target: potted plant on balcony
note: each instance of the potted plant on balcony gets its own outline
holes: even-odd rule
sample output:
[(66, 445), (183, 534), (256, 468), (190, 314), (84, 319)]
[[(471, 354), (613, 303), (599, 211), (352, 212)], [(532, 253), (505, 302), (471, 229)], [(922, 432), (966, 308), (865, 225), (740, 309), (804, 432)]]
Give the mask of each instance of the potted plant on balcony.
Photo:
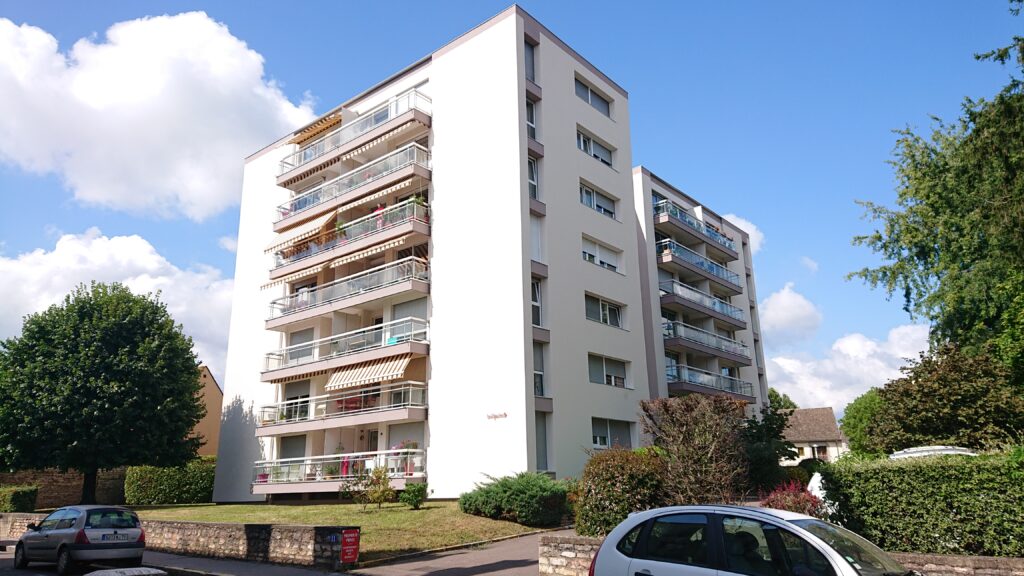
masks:
[(333, 480), (339, 478), (339, 472), (340, 468), (339, 464), (326, 464), (324, 467), (324, 478), (327, 480)]

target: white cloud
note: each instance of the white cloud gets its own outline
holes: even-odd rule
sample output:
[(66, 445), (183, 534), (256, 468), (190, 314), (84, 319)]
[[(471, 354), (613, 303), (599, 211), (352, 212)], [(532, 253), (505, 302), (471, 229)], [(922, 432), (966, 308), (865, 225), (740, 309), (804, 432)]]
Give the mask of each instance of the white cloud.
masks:
[(773, 356), (767, 360), (767, 377), (769, 385), (791, 396), (800, 407), (813, 407), (832, 406), (839, 417), (847, 404), (872, 387), (880, 387), (888, 381), (901, 375), (899, 368), (906, 364), (904, 358), (914, 358), (928, 346), (928, 326), (911, 324), (898, 326), (890, 330), (885, 341), (873, 340), (860, 333), (849, 334), (837, 339), (824, 357)]
[(794, 290), (794, 283), (789, 282), (780, 290), (771, 294), (759, 304), (760, 318), (766, 346), (778, 347), (809, 338), (814, 335), (822, 321), (822, 314), (810, 300)]
[(807, 256), (802, 256), (800, 260), (801, 264), (811, 272), (815, 273), (819, 270), (819, 266), (818, 262)]
[(160, 300), (166, 304), (171, 315), (193, 339), (196, 353), (211, 369), (221, 383), (223, 378), (233, 287), (233, 280), (222, 278), (219, 270), (209, 267), (184, 270), (176, 267), (159, 254), (151, 244), (137, 235), (107, 237), (94, 227), (79, 235), (67, 234), (59, 238), (51, 251), (40, 249), (8, 258), (0, 255), (0, 301), (4, 302), (4, 314), (0, 315), (0, 338), (20, 335), (24, 316), (60, 302), (76, 285), (94, 280), (104, 282), (121, 282), (136, 294), (161, 291)]
[(65, 54), (60, 51), (56, 39), (43, 29), (0, 19), (0, 160), (36, 173), (58, 173), (79, 202), (120, 210), (169, 217), (181, 215), (200, 221), (238, 203), (244, 157), (314, 117), (309, 102), (293, 105), (274, 82), (264, 78), (263, 57), (201, 11), (121, 22), (109, 27), (102, 42), (82, 38)]
[(734, 214), (725, 214), (724, 218), (730, 221), (749, 235), (751, 255), (753, 255), (760, 251), (765, 242), (765, 235), (757, 226), (750, 221)]
[(237, 252), (237, 238), (235, 237), (223, 236), (218, 239), (218, 245), (223, 249), (229, 252), (233, 253)]

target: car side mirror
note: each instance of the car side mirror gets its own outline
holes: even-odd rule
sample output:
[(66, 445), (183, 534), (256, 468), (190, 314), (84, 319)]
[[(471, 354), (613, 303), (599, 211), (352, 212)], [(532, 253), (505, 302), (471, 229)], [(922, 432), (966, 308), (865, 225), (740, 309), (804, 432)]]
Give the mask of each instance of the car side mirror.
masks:
[(31, 523), (27, 524), (26, 529), (34, 532), (39, 530), (39, 526), (34, 523)]

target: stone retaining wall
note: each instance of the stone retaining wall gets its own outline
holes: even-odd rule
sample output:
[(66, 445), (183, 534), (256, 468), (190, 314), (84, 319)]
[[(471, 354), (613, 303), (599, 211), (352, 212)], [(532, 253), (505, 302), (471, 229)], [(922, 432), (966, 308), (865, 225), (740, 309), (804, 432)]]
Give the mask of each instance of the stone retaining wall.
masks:
[[(39, 487), (36, 503), (36, 509), (55, 508), (78, 503), (81, 499), (83, 478), (83, 474), (73, 471), (63, 472), (53, 469), (46, 470), (27, 470), (15, 472), (0, 472), (0, 485), (33, 485)], [(96, 502), (103, 504), (124, 504), (124, 487), (126, 472), (125, 468), (97, 472)]]
[[(992, 557), (976, 557), (922, 554), (892, 553), (892, 556), (909, 569), (918, 570), (928, 576), (1024, 576), (1024, 558)], [(587, 576), (591, 561), (603, 539), (577, 536), (541, 536), (539, 548), (539, 570), (541, 574), (552, 574), (560, 576)]]

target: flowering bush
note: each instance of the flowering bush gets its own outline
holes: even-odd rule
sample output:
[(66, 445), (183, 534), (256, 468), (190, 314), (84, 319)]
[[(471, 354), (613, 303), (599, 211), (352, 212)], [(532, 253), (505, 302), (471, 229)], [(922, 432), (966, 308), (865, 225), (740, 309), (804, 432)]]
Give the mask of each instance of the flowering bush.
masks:
[(667, 503), (664, 497), (665, 464), (654, 450), (638, 451), (613, 448), (594, 453), (586, 465), (579, 484), (575, 508), (576, 530), (581, 535), (602, 536), (608, 533), (631, 513), (657, 507)]
[(799, 480), (791, 480), (779, 486), (765, 497), (761, 503), (763, 507), (790, 511), (824, 519), (827, 514), (824, 504), (821, 499), (808, 492)]

